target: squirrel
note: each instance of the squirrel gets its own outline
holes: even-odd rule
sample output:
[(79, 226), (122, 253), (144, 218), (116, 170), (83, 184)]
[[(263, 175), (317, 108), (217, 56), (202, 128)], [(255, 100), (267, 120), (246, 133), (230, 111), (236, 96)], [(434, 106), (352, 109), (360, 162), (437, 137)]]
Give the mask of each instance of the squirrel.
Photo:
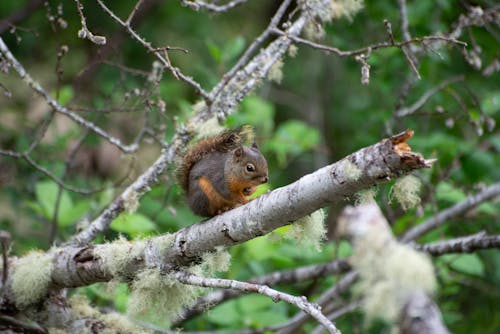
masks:
[(259, 150), (258, 146), (255, 142), (249, 147), (242, 145), (254, 136), (251, 127), (245, 126), (237, 129), (230, 129), (211, 137), (203, 138), (191, 147), (183, 156), (177, 171), (178, 180), (186, 195), (189, 206), (195, 214), (205, 217), (212, 217), (249, 202), (247, 197), (254, 193), (258, 185), (268, 182), (268, 168), (266, 160)]

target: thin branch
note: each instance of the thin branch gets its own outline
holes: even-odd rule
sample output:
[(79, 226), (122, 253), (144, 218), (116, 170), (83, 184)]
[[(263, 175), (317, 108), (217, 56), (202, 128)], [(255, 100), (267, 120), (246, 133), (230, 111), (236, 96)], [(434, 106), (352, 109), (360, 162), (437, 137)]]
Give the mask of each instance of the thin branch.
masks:
[(161, 55), (161, 52), (156, 51), (154, 47), (152, 47), (151, 43), (145, 41), (138, 33), (133, 30), (129, 24), (121, 19), (112, 11), (104, 4), (102, 0), (96, 0), (102, 9), (114, 20), (124, 28), (126, 29), (130, 36), (138, 42), (146, 49), (157, 57), (164, 66), (171, 71), (175, 78), (183, 81), (191, 86), (195, 88), (196, 92), (203, 97), (206, 101), (210, 101), (210, 97), (201, 86), (198, 82), (194, 81), (192, 78), (185, 75), (176, 67), (172, 66), (168, 58), (168, 55), (165, 57)]
[[(389, 48), (393, 47), (398, 48), (412, 44), (441, 41), (452, 43), (465, 47), (467, 43), (456, 39), (444, 36), (426, 36), (413, 38), (407, 41), (397, 42), (393, 44), (390, 42), (382, 42), (358, 49), (348, 51), (344, 51), (334, 47), (312, 42), (312, 41), (295, 36), (288, 36), (293, 42), (311, 47), (320, 50), (330, 53), (333, 53), (341, 57), (347, 57), (357, 55), (378, 49)], [(274, 29), (273, 33), (284, 36), (288, 35), (284, 32), (278, 29)]]
[(125, 145), (118, 139), (112, 136), (107, 132), (91, 122), (85, 119), (59, 104), (56, 100), (54, 100), (48, 92), (42, 88), (40, 84), (32, 78), (30, 74), (26, 71), (19, 61), (15, 58), (0, 36), (0, 50), (6, 59), (16, 71), (24, 82), (37, 93), (46, 100), (49, 105), (56, 111), (68, 117), (81, 126), (87, 128), (107, 140), (125, 153), (130, 153), (135, 152), (138, 148), (137, 144)]
[(470, 253), (477, 250), (488, 249), (496, 249), (500, 248), (500, 235), (487, 235), (484, 231), (476, 234), (464, 237), (430, 243), (428, 244), (415, 246), (416, 249), (427, 252), (433, 256), (437, 256), (449, 253)]
[[(362, 302), (358, 299), (344, 305), (338, 309), (328, 314), (327, 313), (327, 318), (332, 321), (348, 313), (352, 312), (360, 308)], [(313, 334), (319, 334), (323, 333), (321, 328), (322, 327), (318, 326), (310, 333)]]
[(4, 19), (0, 20), (0, 35), (9, 29), (15, 27), (15, 24), (22, 21), (43, 6), (45, 0), (33, 0), (28, 3), (22, 8), (18, 11)]
[(137, 12), (139, 8), (142, 4), (145, 1), (143, 0), (138, 0), (136, 4), (125, 22), (125, 23), (127, 26), (131, 26), (131, 23)]
[(250, 58), (261, 44), (270, 36), (274, 29), (276, 29), (278, 25), (290, 4), (292, 0), (284, 0), (275, 14), (267, 28), (259, 35), (245, 51), (242, 56), (238, 59), (237, 63), (225, 74), (224, 74), (223, 78), (212, 91), (210, 95), (211, 99), (215, 99), (226, 85), (227, 85), (229, 81), (243, 65), (248, 62)]
[[(352, 271), (347, 274), (341, 279), (333, 286), (323, 293), (315, 302), (317, 304), (322, 307), (327, 303), (332, 300), (339, 297), (343, 293), (348, 289), (356, 282), (359, 277), (357, 272)], [(275, 333), (279, 334), (289, 334), (296, 333), (297, 329), (301, 327), (309, 318), (309, 315), (303, 312), (299, 312), (293, 317), (288, 321), (288, 325), (285, 326), (280, 330)]]
[(83, 12), (83, 6), (80, 1), (81, 0), (75, 0), (76, 2), (77, 10), (81, 20), (81, 24), (82, 28), (78, 31), (78, 37), (83, 39), (87, 39), (94, 43), (98, 45), (105, 45), (107, 41), (105, 36), (95, 35), (88, 29), (86, 23), (86, 19)]
[(404, 117), (408, 115), (412, 114), (422, 107), (432, 96), (449, 85), (456, 82), (463, 81), (465, 76), (462, 75), (445, 80), (438, 85), (432, 88), (423, 94), (415, 103), (408, 107), (404, 107), (399, 109), (393, 114), (397, 117)]
[(460, 216), (482, 203), (500, 195), (500, 181), (490, 186), (476, 194), (468, 197), (464, 200), (456, 204), (449, 208), (443, 210), (437, 214), (407, 231), (399, 239), (404, 242), (408, 242), (416, 239), (426, 233), (440, 226), (452, 218)]
[(340, 334), (340, 332), (320, 311), (319, 307), (308, 302), (305, 296), (299, 297), (294, 296), (272, 289), (265, 285), (261, 285), (252, 283), (242, 282), (234, 280), (201, 277), (185, 272), (178, 271), (171, 274), (180, 282), (186, 284), (204, 287), (234, 289), (246, 292), (252, 292), (261, 294), (270, 297), (274, 302), (283, 301), (293, 305), (297, 307), (314, 318), (326, 328), (329, 333), (335, 333)]
[(94, 194), (101, 191), (106, 188), (91, 189), (85, 189), (72, 186), (67, 184), (60, 178), (44, 167), (40, 165), (27, 154), (21, 154), (21, 157), (37, 170), (51, 179), (61, 187), (67, 190), (84, 195)]
[(195, 10), (204, 9), (205, 9), (212, 12), (218, 13), (225, 12), (242, 4), (248, 1), (249, 0), (234, 0), (227, 3), (223, 5), (218, 5), (199, 0), (182, 0), (182, 5), (189, 7)]
[[(306, 280), (315, 279), (329, 275), (345, 273), (350, 269), (350, 265), (346, 261), (338, 260), (334, 260), (327, 263), (316, 265), (310, 265), (283, 271), (279, 271), (251, 279), (247, 282), (272, 286), (278, 284), (288, 284), (306, 281)], [(198, 299), (196, 303), (187, 309), (180, 314), (177, 321), (174, 321), (173, 325), (177, 325), (181, 322), (194, 317), (223, 302), (237, 297), (243, 294), (243, 291), (231, 290), (219, 290)]]

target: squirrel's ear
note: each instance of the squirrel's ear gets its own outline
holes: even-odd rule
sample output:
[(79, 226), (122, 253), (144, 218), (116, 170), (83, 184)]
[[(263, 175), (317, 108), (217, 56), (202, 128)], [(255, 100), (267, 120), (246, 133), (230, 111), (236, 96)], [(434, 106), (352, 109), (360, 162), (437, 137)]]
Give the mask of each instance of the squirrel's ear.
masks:
[(239, 146), (234, 152), (235, 157), (239, 157), (238, 158), (242, 156), (243, 154), (243, 147), (241, 146)]
[(250, 146), (253, 148), (258, 150), (259, 148), (259, 147), (255, 141), (254, 141), (252, 145)]

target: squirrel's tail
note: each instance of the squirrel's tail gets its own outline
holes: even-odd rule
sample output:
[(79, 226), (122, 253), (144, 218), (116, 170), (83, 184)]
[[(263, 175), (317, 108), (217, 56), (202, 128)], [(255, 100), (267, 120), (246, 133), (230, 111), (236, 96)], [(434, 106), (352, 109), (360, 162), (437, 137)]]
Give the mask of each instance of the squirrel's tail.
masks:
[(251, 126), (243, 126), (235, 129), (228, 129), (214, 136), (203, 138), (198, 141), (192, 146), (188, 148), (186, 153), (183, 156), (179, 166), (177, 168), (177, 179), (183, 190), (187, 192), (189, 185), (189, 174), (193, 166), (208, 154), (215, 151), (222, 152), (227, 152), (236, 148), (246, 142), (254, 141), (254, 133)]

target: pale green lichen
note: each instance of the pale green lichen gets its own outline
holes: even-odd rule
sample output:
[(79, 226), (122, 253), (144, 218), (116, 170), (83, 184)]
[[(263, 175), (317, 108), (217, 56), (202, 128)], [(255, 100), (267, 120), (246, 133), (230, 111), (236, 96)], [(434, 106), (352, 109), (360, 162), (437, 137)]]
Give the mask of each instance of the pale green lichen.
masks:
[(175, 239), (173, 234), (169, 234), (167, 233), (157, 237), (152, 240), (153, 246), (160, 254), (164, 254), (173, 244), (174, 240)]
[(288, 55), (292, 58), (293, 58), (297, 55), (298, 51), (298, 47), (296, 45), (292, 44), (288, 47)]
[(391, 198), (395, 198), (401, 206), (405, 211), (412, 208), (416, 207), (420, 203), (421, 199), (419, 195), (421, 184), (420, 180), (416, 176), (408, 175), (397, 180), (392, 188), (391, 193)]
[(358, 12), (364, 7), (363, 0), (330, 0), (330, 7), (331, 19), (335, 19), (343, 17), (350, 19)]
[(361, 205), (375, 202), (375, 197), (377, 193), (377, 189), (373, 187), (372, 188), (366, 189), (360, 191), (355, 194), (355, 204), (357, 205)]
[(108, 243), (101, 247), (98, 253), (100, 258), (103, 263), (114, 277), (118, 278), (125, 272), (128, 265), (133, 261), (142, 256), (145, 246), (145, 241), (129, 241), (120, 236), (119, 239), (111, 243)]
[(362, 171), (353, 163), (349, 160), (345, 159), (341, 168), (343, 172), (348, 180), (355, 181), (359, 179), (362, 174)]
[(224, 272), (228, 270), (230, 265), (231, 255), (222, 247), (217, 247), (214, 252), (207, 252), (203, 254), (201, 263), (192, 267), (188, 271), (194, 274), (209, 277), (214, 275), (218, 272)]
[(81, 318), (95, 318), (101, 320), (106, 327), (100, 331), (100, 333), (107, 334), (139, 333), (149, 333), (151, 332), (140, 328), (134, 324), (125, 316), (116, 312), (102, 313), (97, 310), (90, 305), (88, 299), (83, 295), (78, 294), (73, 296), (68, 300), (71, 307), (73, 315), (78, 319)]
[(311, 21), (317, 18), (323, 22), (329, 22), (334, 19), (344, 17), (351, 19), (357, 12), (363, 8), (363, 0), (299, 0), (300, 8), (304, 11)]
[(162, 274), (159, 269), (150, 268), (138, 273), (135, 280), (133, 281), (129, 298), (127, 311), (130, 316), (135, 317), (142, 317), (153, 320), (170, 320), (175, 318), (183, 308), (193, 303), (199, 294), (199, 288), (181, 283), (174, 278), (167, 274)]
[(400, 244), (392, 239), (388, 239), (386, 234), (373, 232), (369, 232), (365, 238), (356, 244), (352, 261), (353, 266), (357, 269), (360, 275), (358, 290), (364, 297), (362, 306), (368, 323), (378, 318), (394, 323), (397, 319), (401, 309), (411, 294), (416, 291), (423, 291), (427, 293), (434, 293), (436, 282), (432, 263), (428, 256), (413, 249), (406, 245)]
[[(134, 317), (143, 317), (152, 321), (159, 320), (168, 321), (177, 318), (181, 310), (187, 306), (191, 305), (201, 293), (202, 289), (194, 286), (184, 284), (179, 282), (171, 275), (167, 273), (161, 273), (160, 269), (152, 268), (148, 268), (137, 274), (136, 279), (132, 282), (130, 295), (128, 305), (128, 314)], [(186, 269), (186, 271), (199, 276), (212, 276), (217, 272), (227, 271), (230, 264), (230, 255), (224, 248), (218, 248), (213, 252), (207, 252), (202, 257), (201, 263)]]
[(140, 195), (137, 191), (132, 190), (125, 194), (123, 201), (124, 208), (126, 212), (132, 213), (136, 212), (139, 206), (139, 203)]
[(283, 73), (282, 69), (284, 64), (282, 60), (277, 60), (271, 67), (268, 72), (267, 77), (270, 81), (273, 81), (280, 85), (281, 82), (283, 77)]
[(199, 140), (197, 139), (213, 136), (218, 134), (224, 130), (224, 127), (220, 125), (218, 118), (214, 116), (201, 123), (191, 124), (190, 131), (196, 135), (194, 141)]
[(51, 281), (51, 276), (53, 265), (51, 254), (33, 251), (21, 258), (14, 264), (11, 278), (12, 282), (12, 289), (15, 299), (16, 306), (21, 309), (42, 299), (46, 294)]
[(287, 237), (294, 239), (299, 245), (309, 246), (313, 248), (318, 251), (320, 251), (322, 242), (326, 239), (326, 235), (327, 231), (324, 223), (325, 215), (322, 209), (320, 209), (294, 222), (286, 233)]

